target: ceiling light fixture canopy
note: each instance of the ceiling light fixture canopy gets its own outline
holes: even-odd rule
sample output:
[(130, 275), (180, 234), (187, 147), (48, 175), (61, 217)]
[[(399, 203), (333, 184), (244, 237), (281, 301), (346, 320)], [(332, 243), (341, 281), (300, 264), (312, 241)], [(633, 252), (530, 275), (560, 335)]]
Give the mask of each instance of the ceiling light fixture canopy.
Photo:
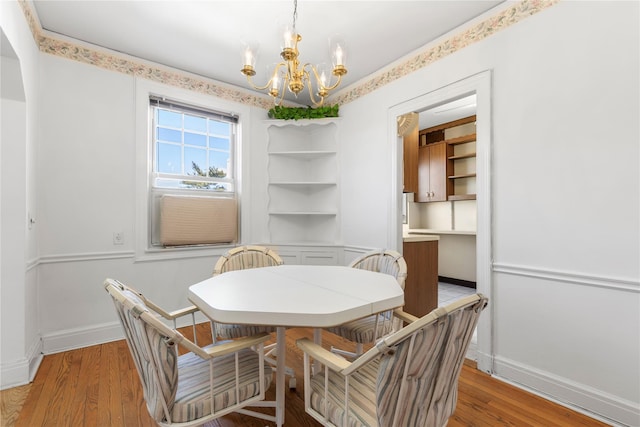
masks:
[[(257, 46), (247, 45), (243, 52), (244, 65), (241, 71), (247, 78), (250, 85), (256, 90), (267, 90), (269, 95), (273, 97), (275, 105), (280, 105), (287, 89), (296, 96), (307, 87), (312, 103), (316, 106), (321, 106), (331, 90), (337, 88), (341, 82), (342, 76), (348, 72), (345, 66), (346, 60), (346, 51), (344, 42), (338, 38), (332, 38), (331, 45), (332, 69), (328, 70), (326, 66), (308, 64), (300, 65), (298, 45), (302, 38), (296, 30), (297, 8), (297, 0), (294, 0), (292, 27), (285, 29), (281, 57), (284, 61), (276, 64), (269, 80), (264, 86), (254, 85), (252, 78), (256, 74), (255, 67), (257, 52)], [(338, 78), (333, 83), (331, 76)]]

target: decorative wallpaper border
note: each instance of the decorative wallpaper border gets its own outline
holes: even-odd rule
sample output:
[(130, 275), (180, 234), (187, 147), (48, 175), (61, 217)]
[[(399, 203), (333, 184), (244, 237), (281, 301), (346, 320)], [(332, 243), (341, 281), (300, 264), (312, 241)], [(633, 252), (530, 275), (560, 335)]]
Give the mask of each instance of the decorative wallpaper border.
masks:
[(27, 0), (17, 0), (20, 4), (35, 41), (40, 51), (102, 68), (111, 71), (118, 72), (185, 89), (202, 93), (238, 103), (269, 109), (274, 105), (272, 99), (266, 95), (262, 96), (248, 91), (244, 92), (236, 88), (228, 87), (209, 79), (195, 77), (185, 72), (174, 71), (170, 68), (152, 64), (138, 59), (133, 61), (130, 56), (122, 54), (113, 54), (46, 35), (40, 24), (32, 4)]
[(485, 38), (559, 2), (561, 0), (524, 0), (466, 30), (443, 41), (439, 44), (426, 50), (398, 65), (394, 66), (389, 70), (376, 75), (353, 89), (336, 93), (330, 100), (340, 105), (353, 101), (413, 72), (425, 67), (443, 58)]
[[(235, 88), (225, 86), (208, 79), (195, 77), (185, 72), (178, 72), (168, 68), (130, 59), (126, 55), (112, 54), (78, 44), (45, 35), (31, 3), (27, 0), (17, 0), (20, 4), (35, 41), (40, 51), (84, 63), (100, 67), (104, 69), (131, 75), (232, 101), (265, 109), (272, 108), (272, 99)], [(342, 105), (351, 102), (411, 73), (427, 66), (441, 59), (489, 36), (559, 2), (561, 0), (522, 0), (514, 5), (462, 32), (447, 39), (386, 71), (374, 74), (370, 78), (353, 88), (338, 92), (330, 98), (330, 102)]]

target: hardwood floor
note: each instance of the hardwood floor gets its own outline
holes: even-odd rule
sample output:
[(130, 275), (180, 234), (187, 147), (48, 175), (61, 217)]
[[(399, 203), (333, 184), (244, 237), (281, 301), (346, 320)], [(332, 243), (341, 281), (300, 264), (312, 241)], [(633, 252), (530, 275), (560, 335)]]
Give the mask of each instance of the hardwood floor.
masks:
[[(148, 414), (143, 398), (138, 376), (125, 341), (118, 341), (46, 356), (32, 384), (1, 392), (1, 427), (71, 426), (156, 426)], [(475, 369), (475, 364), (468, 360), (462, 370), (459, 386), (459, 396), (456, 411), (449, 421), (448, 427), (499, 426), (572, 426), (601, 427), (605, 424), (516, 388)], [(295, 369), (297, 377), (297, 390), (287, 391), (285, 426), (295, 427), (320, 426), (304, 412), (302, 374), (302, 355), (295, 345), (295, 340), (305, 336), (312, 338), (312, 329), (296, 328), (287, 331), (287, 365)], [(207, 427), (261, 427), (275, 424), (246, 416), (233, 414), (207, 424)], [(349, 344), (340, 338), (324, 333), (323, 344), (349, 348)], [(201, 344), (211, 342), (208, 324), (202, 324), (197, 331)], [(275, 390), (273, 385), (266, 398), (273, 399)], [(189, 327), (181, 331), (188, 337), (192, 334)]]

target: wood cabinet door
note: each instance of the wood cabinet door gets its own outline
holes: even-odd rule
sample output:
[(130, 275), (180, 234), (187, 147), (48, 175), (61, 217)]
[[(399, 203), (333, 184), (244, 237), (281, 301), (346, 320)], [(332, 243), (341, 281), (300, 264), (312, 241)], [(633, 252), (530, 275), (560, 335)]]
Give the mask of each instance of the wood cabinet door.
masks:
[(418, 164), (418, 190), (413, 201), (420, 202), (447, 201), (447, 173), (446, 169), (447, 161), (447, 143), (436, 143), (419, 147)]
[(415, 126), (414, 130), (403, 137), (403, 192), (416, 193), (418, 192), (418, 156), (419, 158), (418, 149), (419, 145), (418, 132), (418, 126)]
[(429, 163), (429, 182), (431, 194), (429, 201), (447, 201), (447, 173), (446, 169), (447, 159), (447, 143), (438, 143), (430, 146)]
[(417, 191), (414, 196), (414, 202), (426, 202), (430, 201), (430, 146), (426, 145), (427, 146), (420, 146), (418, 152), (418, 185)]

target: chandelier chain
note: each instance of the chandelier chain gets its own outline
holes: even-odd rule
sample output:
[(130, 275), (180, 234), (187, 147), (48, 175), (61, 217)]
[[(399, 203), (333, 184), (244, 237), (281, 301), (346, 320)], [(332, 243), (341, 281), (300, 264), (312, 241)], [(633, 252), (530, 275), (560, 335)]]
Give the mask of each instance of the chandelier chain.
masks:
[(294, 0), (294, 5), (293, 18), (293, 22), (292, 29), (295, 35), (296, 33), (297, 35), (296, 29), (297, 11), (297, 0)]

